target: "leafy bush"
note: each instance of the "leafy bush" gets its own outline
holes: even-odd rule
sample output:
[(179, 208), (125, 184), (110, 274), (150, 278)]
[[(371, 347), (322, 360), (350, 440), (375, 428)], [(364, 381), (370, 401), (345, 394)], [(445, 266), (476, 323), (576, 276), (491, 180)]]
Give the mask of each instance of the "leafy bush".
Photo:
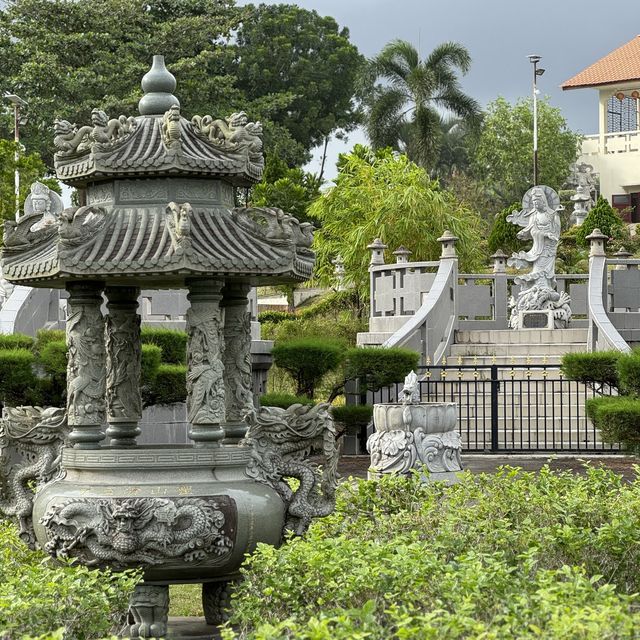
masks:
[[(121, 629), (128, 606), (129, 595), (141, 577), (140, 573), (128, 571), (120, 573), (93, 570), (79, 565), (55, 565), (44, 553), (31, 551), (21, 542), (14, 527), (6, 522), (0, 522), (0, 637), (7, 640), (19, 640), (28, 635), (53, 639), (64, 638), (79, 640), (102, 638)], [(64, 635), (51, 631), (64, 628)]]
[(474, 639), (523, 638), (540, 639), (633, 638), (640, 620), (637, 607), (640, 584), (640, 482), (626, 483), (610, 470), (588, 467), (584, 475), (545, 469), (533, 474), (506, 467), (494, 475), (463, 473), (458, 485), (422, 484), (417, 477), (384, 477), (378, 482), (354, 481), (340, 485), (336, 513), (314, 523), (305, 538), (293, 540), (278, 550), (262, 544), (243, 567), (244, 578), (233, 597), (231, 626), (225, 629), (223, 637), (259, 640), (294, 638), (345, 640), (355, 638), (463, 638)]
[(296, 381), (296, 395), (304, 395), (312, 399), (314, 395), (315, 386), (326, 373), (337, 368), (344, 358), (345, 349), (343, 344), (334, 340), (307, 338), (276, 344), (272, 351), (275, 364), (289, 373)]
[(156, 378), (161, 365), (162, 349), (154, 344), (143, 344), (141, 350), (141, 387), (148, 387), (153, 383)]
[(355, 430), (367, 426), (372, 419), (373, 407), (370, 405), (344, 405), (342, 406), (332, 406), (331, 411), (335, 422), (344, 425), (345, 430)]
[(44, 343), (40, 348), (38, 359), (40, 365), (43, 371), (47, 374), (48, 378), (41, 380), (41, 386), (43, 389), (43, 404), (50, 406), (62, 406), (66, 391), (67, 355), (67, 347), (66, 343), (63, 339), (62, 341), (49, 341)]
[(521, 203), (515, 203), (502, 210), (495, 216), (488, 240), (488, 250), (493, 253), (500, 249), (509, 254), (521, 250), (526, 246), (526, 242), (517, 238), (517, 233), (522, 230), (520, 227), (511, 223), (506, 220), (507, 216), (516, 211), (518, 211), (522, 208)]
[(589, 247), (589, 242), (586, 238), (596, 228), (600, 229), (602, 233), (609, 237), (613, 237), (617, 231), (625, 226), (623, 220), (617, 212), (608, 202), (603, 196), (600, 195), (595, 205), (589, 212), (583, 223), (576, 233), (576, 238), (578, 243), (585, 247)]
[(636, 350), (630, 354), (620, 354), (617, 365), (620, 387), (623, 393), (636, 396), (640, 395), (640, 351)]
[(34, 347), (34, 351), (39, 354), (48, 343), (53, 342), (66, 341), (66, 334), (65, 330), (41, 329), (37, 331)]
[(258, 313), (258, 321), (262, 323), (267, 322), (277, 324), (286, 320), (295, 320), (299, 317), (295, 313), (285, 312), (287, 311), (270, 310), (269, 310)]
[(8, 349), (0, 351), (0, 400), (4, 405), (13, 406), (32, 404), (39, 404), (40, 400), (37, 379), (34, 372), (35, 355), (26, 349)]
[(311, 406), (315, 404), (314, 401), (306, 396), (299, 396), (283, 393), (270, 393), (260, 396), (260, 402), (261, 406), (268, 406), (277, 407), (285, 409), (295, 404), (307, 405)]
[(186, 332), (178, 330), (143, 327), (141, 331), (142, 344), (154, 344), (162, 349), (162, 362), (169, 364), (186, 364), (186, 354), (187, 336)]
[(33, 337), (26, 335), (17, 333), (15, 334), (0, 334), (0, 350), (12, 350), (19, 349), (32, 350), (34, 343)]
[(158, 367), (155, 379), (151, 381), (147, 389), (143, 388), (143, 403), (147, 406), (157, 404), (168, 404), (176, 402), (185, 402), (187, 394), (186, 387), (186, 377), (187, 367), (184, 365), (168, 364), (163, 363)]
[(617, 388), (619, 384), (618, 368), (618, 361), (621, 355), (620, 351), (600, 351), (602, 352), (578, 353), (567, 353), (563, 355), (561, 367), (564, 375), (568, 378), (586, 383), (604, 383)]
[(366, 319), (356, 317), (354, 313), (348, 312), (341, 312), (335, 315), (324, 315), (320, 314), (309, 317), (301, 317), (296, 320), (285, 320), (277, 324), (267, 323), (262, 324), (262, 334), (265, 339), (270, 339), (280, 342), (291, 340), (309, 338), (329, 338), (342, 341), (346, 344), (355, 346), (357, 333), (366, 330)]
[(402, 381), (409, 372), (417, 368), (420, 357), (418, 353), (407, 349), (397, 348), (366, 347), (368, 348), (354, 348), (347, 351), (346, 358), (346, 378), (358, 378), (362, 387), (374, 391), (386, 386)]
[(603, 442), (620, 443), (628, 450), (636, 454), (640, 453), (640, 399), (635, 397), (617, 396), (593, 398), (587, 400), (586, 406), (587, 414), (599, 431)]

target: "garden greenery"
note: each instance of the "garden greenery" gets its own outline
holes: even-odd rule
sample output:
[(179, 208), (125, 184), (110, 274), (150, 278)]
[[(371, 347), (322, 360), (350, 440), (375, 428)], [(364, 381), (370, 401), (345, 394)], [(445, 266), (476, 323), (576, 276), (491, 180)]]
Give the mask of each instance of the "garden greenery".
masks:
[(634, 638), (640, 620), (638, 592), (640, 588), (640, 479), (627, 484), (615, 472), (587, 466), (583, 474), (553, 472), (547, 467), (535, 474), (504, 466), (494, 475), (463, 473), (458, 485), (424, 484), (416, 477), (383, 477), (379, 482), (353, 481), (340, 485), (336, 513), (314, 523), (304, 539), (294, 539), (278, 550), (262, 544), (244, 566), (243, 579), (233, 596), (231, 625), (222, 633), (225, 640), (305, 639), (309, 640), (468, 639), (547, 639)]

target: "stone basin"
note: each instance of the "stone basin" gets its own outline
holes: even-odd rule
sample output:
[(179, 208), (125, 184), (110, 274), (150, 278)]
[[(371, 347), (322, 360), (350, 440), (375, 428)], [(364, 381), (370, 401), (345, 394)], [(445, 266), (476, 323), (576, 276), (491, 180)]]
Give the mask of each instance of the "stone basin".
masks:
[(385, 403), (375, 404), (373, 410), (373, 420), (377, 432), (402, 430), (407, 431), (413, 431), (418, 428), (428, 434), (447, 432), (457, 428), (457, 405), (453, 402), (428, 402), (424, 403), (404, 405), (396, 403)]

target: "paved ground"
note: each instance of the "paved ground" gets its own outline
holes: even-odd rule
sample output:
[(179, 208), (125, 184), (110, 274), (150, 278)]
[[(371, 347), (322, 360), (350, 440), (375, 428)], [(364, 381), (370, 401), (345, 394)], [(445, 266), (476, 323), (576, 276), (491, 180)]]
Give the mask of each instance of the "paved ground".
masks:
[[(585, 462), (595, 465), (603, 465), (623, 475), (626, 479), (631, 480), (635, 477), (633, 466), (640, 463), (640, 459), (631, 456), (615, 455), (596, 455), (536, 454), (514, 455), (474, 454), (463, 454), (463, 464), (465, 469), (478, 473), (482, 472), (493, 473), (499, 466), (508, 465), (531, 471), (539, 470), (543, 465), (548, 463), (552, 469), (582, 472)], [(339, 473), (344, 477), (352, 476), (362, 478), (366, 478), (369, 465), (369, 456), (342, 456), (339, 465)]]

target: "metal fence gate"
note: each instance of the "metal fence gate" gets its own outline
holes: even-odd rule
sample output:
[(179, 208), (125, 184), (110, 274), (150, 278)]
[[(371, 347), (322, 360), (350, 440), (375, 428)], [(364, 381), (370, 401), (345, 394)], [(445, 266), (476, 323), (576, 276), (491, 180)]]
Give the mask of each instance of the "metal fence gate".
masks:
[[(448, 365), (421, 367), (419, 372), (422, 401), (426, 402), (449, 401), (458, 405), (460, 435), (463, 442), (463, 451), (474, 452), (529, 453), (534, 452), (600, 452), (617, 451), (617, 445), (602, 444), (597, 431), (585, 413), (585, 401), (596, 394), (593, 389), (581, 383), (564, 378), (557, 365)], [(401, 394), (402, 382), (374, 393), (367, 393), (367, 403), (394, 402)]]

